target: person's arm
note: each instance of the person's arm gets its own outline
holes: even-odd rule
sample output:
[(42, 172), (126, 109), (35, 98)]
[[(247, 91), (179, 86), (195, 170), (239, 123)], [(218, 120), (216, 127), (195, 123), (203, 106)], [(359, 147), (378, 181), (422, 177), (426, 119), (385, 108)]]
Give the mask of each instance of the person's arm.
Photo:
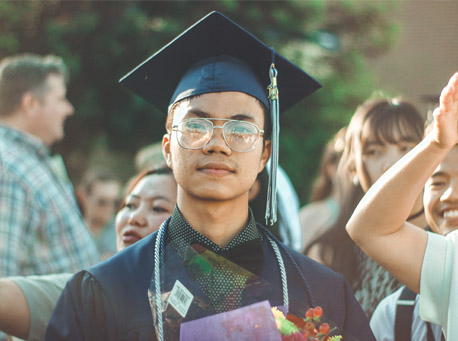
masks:
[(440, 106), (434, 111), (434, 127), (430, 134), (410, 152), (384, 174), (370, 189), (361, 201), (347, 224), (347, 231), (357, 244), (372, 258), (410, 288), (418, 293), (420, 286), (420, 276), (422, 263), (427, 241), (427, 232), (417, 227), (405, 222), (417, 197), (427, 180), (445, 156), (458, 142), (458, 73), (456, 73), (442, 91), (440, 99)]
[(19, 287), (11, 280), (3, 278), (5, 279), (0, 279), (0, 330), (12, 335), (25, 339), (28, 337), (31, 323), (29, 309), (25, 295)]

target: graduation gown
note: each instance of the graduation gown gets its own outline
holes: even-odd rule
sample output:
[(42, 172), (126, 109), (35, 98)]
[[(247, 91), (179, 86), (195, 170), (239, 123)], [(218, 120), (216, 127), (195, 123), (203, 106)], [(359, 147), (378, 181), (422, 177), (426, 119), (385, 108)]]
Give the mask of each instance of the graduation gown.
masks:
[[(68, 282), (57, 304), (47, 329), (46, 340), (156, 340), (153, 318), (148, 296), (148, 292), (153, 274), (154, 264), (155, 232), (107, 260), (93, 267), (75, 274)], [(366, 317), (355, 298), (349, 285), (340, 275), (303, 255), (288, 249), (293, 258), (307, 279), (316, 305), (320, 305), (324, 312), (323, 321), (330, 321), (338, 327), (337, 334), (342, 334), (345, 340), (375, 340)], [(260, 276), (270, 283), (270, 289), (260, 296), (256, 297), (255, 301), (269, 300), (272, 307), (282, 305), (281, 278), (277, 260), (269, 242), (264, 238), (262, 246), (264, 257)], [(289, 299), (289, 312), (301, 317), (309, 305), (305, 289), (293, 265), (282, 252), (288, 281)], [(175, 263), (171, 277), (178, 278), (187, 287), (199, 291), (186, 275), (186, 271)], [(171, 290), (173, 282), (166, 279), (164, 285), (167, 290)], [(249, 294), (243, 305), (250, 304)], [(178, 256), (168, 253), (167, 258)]]

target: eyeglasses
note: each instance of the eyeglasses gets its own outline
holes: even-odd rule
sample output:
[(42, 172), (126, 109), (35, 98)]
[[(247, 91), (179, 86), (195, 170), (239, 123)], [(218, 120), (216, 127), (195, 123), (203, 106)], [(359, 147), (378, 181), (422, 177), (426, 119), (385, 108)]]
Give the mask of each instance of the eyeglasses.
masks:
[[(214, 129), (222, 129), (223, 133), (223, 137), (226, 144), (230, 149), (239, 152), (251, 152), (256, 146), (260, 137), (264, 136), (264, 130), (260, 130), (255, 124), (249, 122), (236, 120), (212, 118), (191, 118), (182, 120), (179, 124), (172, 127), (172, 130), (177, 132), (177, 141), (182, 148), (189, 149), (202, 149), (212, 138)], [(226, 121), (222, 126), (214, 126), (213, 121)]]

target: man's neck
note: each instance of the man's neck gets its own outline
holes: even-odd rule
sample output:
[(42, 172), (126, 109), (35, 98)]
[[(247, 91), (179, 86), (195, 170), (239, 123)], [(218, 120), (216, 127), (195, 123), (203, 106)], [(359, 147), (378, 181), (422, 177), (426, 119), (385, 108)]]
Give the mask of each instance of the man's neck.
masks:
[[(28, 122), (24, 116), (19, 113), (15, 113), (5, 117), (1, 117), (0, 119), (0, 123), (4, 124), (29, 135), (38, 141), (44, 143), (44, 142), (41, 138), (36, 135), (31, 131), (30, 122)], [(50, 146), (46, 144), (47, 147), (51, 147)]]
[(186, 221), (196, 230), (203, 235), (221, 247), (227, 246), (237, 234), (241, 232), (247, 225), (249, 217), (248, 204), (248, 195), (227, 201), (217, 201), (201, 200), (178, 193), (177, 205)]

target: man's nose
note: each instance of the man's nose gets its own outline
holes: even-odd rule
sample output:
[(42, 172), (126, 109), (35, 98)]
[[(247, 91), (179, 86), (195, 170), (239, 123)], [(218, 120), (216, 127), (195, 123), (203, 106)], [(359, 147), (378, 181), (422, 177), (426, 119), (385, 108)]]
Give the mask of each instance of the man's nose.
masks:
[(204, 153), (208, 154), (213, 153), (222, 153), (228, 155), (230, 155), (232, 151), (227, 144), (224, 138), (223, 131), (223, 127), (221, 126), (214, 126), (212, 135), (210, 139), (207, 143), (202, 149)]
[(68, 106), (67, 112), (68, 116), (73, 115), (74, 111), (74, 107), (71, 102), (67, 99), (67, 108)]

